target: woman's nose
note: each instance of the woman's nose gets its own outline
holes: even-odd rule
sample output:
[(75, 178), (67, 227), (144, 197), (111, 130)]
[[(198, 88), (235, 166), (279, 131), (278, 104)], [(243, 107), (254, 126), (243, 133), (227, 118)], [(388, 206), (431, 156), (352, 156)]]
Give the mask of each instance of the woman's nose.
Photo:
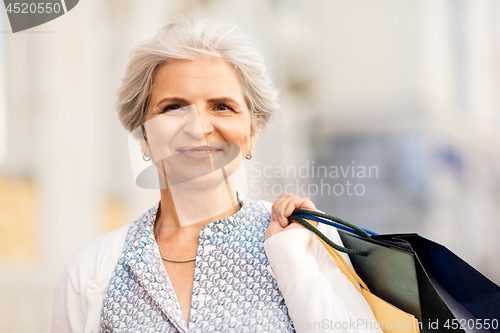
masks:
[(203, 139), (208, 135), (213, 132), (213, 125), (210, 116), (203, 111), (198, 108), (193, 107), (191, 111), (186, 124), (184, 127), (185, 132), (192, 136), (194, 138), (199, 140)]

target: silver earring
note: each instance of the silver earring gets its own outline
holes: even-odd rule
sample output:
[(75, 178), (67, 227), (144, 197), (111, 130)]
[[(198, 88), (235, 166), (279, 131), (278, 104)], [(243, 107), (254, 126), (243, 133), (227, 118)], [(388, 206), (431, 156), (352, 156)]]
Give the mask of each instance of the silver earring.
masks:
[(144, 161), (148, 162), (152, 159), (151, 158), (149, 155), (146, 159), (146, 153), (143, 154), (143, 159)]

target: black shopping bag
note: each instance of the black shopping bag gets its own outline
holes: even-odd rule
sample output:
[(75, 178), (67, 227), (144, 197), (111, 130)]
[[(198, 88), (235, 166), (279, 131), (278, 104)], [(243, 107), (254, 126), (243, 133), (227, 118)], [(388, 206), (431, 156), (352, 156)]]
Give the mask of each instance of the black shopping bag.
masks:
[(396, 234), (394, 235), (383, 235), (373, 236), (374, 239), (390, 242), (398, 242), (402, 245), (407, 244), (417, 255), (435, 289), (457, 320), (453, 325), (460, 325), (467, 332), (478, 332), (483, 331), (500, 332), (500, 287), (494, 283), (476, 270), (444, 246), (427, 239), (417, 234)]
[(366, 230), (334, 217), (322, 213), (304, 210), (296, 210), (290, 219), (300, 222), (301, 217), (329, 224), (336, 221), (337, 226), (350, 231), (338, 230), (345, 247), (336, 249), (348, 253), (355, 270), (374, 294), (406, 312), (413, 314), (421, 322), (421, 332), (500, 332), (498, 321), (500, 317), (500, 288), (444, 247), (415, 234), (379, 235), (370, 235)]

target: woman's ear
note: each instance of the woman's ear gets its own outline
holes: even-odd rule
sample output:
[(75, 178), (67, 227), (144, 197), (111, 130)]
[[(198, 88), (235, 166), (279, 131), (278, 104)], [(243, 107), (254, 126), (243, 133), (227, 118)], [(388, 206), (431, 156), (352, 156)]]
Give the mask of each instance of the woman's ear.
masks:
[(255, 126), (255, 130), (258, 132), (259, 127), (260, 129), (261, 123), (261, 116), (262, 115), (258, 114), (256, 116)]
[(254, 148), (256, 140), (259, 130), (261, 117), (259, 113), (256, 117), (255, 123), (251, 126), (250, 141), (250, 150), (254, 151)]
[(254, 150), (255, 145), (257, 136), (257, 131), (253, 129), (250, 135), (249, 150), (251, 152), (255, 151)]
[(149, 144), (147, 138), (146, 132), (144, 126), (145, 125), (141, 125), (142, 132), (143, 136), (143, 139), (140, 139), (140, 141), (141, 151), (143, 155), (143, 158), (147, 158), (150, 157), (150, 153)]
[(142, 139), (140, 141), (141, 153), (142, 153), (144, 158), (150, 157), (150, 152), (149, 145), (148, 145), (146, 140)]
[(146, 143), (147, 147), (149, 147), (149, 142), (148, 144), (147, 136), (145, 128), (143, 124), (141, 124), (141, 128), (144, 139)]
[(255, 145), (257, 137), (257, 133), (255, 132), (251, 137), (251, 148), (249, 149), (254, 150)]

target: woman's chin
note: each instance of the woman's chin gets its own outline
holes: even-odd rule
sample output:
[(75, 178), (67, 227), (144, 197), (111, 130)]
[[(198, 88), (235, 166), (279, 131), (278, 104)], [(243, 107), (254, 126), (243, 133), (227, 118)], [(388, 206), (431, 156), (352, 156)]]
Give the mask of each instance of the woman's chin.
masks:
[(177, 186), (175, 187), (182, 187), (188, 189), (199, 190), (204, 189), (217, 188), (225, 183), (224, 175), (221, 170), (217, 170), (214, 172), (207, 173), (202, 170), (193, 170), (183, 170), (183, 172), (180, 172), (167, 176), (169, 187)]

